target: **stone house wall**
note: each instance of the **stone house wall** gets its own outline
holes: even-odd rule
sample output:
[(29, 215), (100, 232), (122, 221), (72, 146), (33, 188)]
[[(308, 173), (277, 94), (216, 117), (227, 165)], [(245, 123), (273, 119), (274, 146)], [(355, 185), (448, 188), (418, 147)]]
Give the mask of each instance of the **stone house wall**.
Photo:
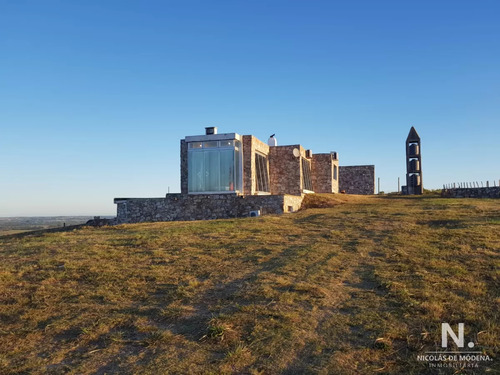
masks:
[(312, 175), (313, 189), (315, 193), (338, 193), (339, 189), (339, 179), (338, 160), (333, 158), (332, 153), (324, 153), (320, 154), (314, 154), (312, 160)]
[[(305, 149), (299, 145), (291, 145), (287, 146), (278, 146), (270, 147), (269, 152), (270, 177), (271, 191), (272, 194), (284, 194), (301, 195), (303, 190), (302, 185), (302, 171), (301, 158), (305, 156)], [(300, 157), (296, 157), (292, 154), (295, 148), (300, 150)]]
[[(210, 135), (189, 137), (180, 141), (180, 175), (181, 194), (169, 194), (164, 198), (116, 198), (118, 223), (129, 223), (153, 221), (194, 220), (202, 220), (232, 218), (249, 216), (251, 211), (261, 210), (261, 214), (279, 214), (299, 210), (304, 196), (303, 167), (303, 159), (307, 160), (311, 167), (312, 190), (319, 193), (337, 193), (340, 189), (352, 194), (375, 194), (375, 174), (374, 165), (341, 167), (331, 153), (325, 154), (315, 154), (306, 159), (306, 150), (300, 145), (270, 146), (251, 135), (240, 136), (235, 133), (219, 134), (219, 136), (241, 139), (242, 155), (242, 193), (188, 194), (188, 145), (186, 140), (210, 138)], [(268, 162), (270, 192), (261, 192), (257, 191), (256, 166), (256, 153), (267, 156)], [(300, 150), (298, 156), (293, 155), (294, 149)]]
[(180, 142), (180, 167), (181, 189), (181, 193), (183, 194), (187, 194), (188, 192), (188, 153), (187, 144), (183, 138)]
[(169, 194), (164, 198), (116, 198), (117, 210), (117, 224), (130, 223), (164, 221), (181, 221), (204, 220), (245, 217), (250, 216), (250, 211), (261, 210), (261, 214), (280, 214), (299, 210), (302, 202), (302, 196), (278, 195), (256, 195), (242, 196), (234, 194)]
[(358, 166), (339, 166), (339, 190), (344, 191), (348, 194), (370, 195), (375, 194), (375, 165), (362, 165)]
[[(253, 136), (249, 135), (242, 136), (243, 156), (243, 194), (248, 195), (253, 195), (258, 193), (257, 188), (255, 158), (256, 152), (268, 157), (270, 147), (265, 143)], [(268, 169), (269, 171), (269, 164)]]
[[(270, 146), (251, 135), (245, 135), (241, 137), (242, 143), (242, 179), (243, 195), (254, 195), (262, 193), (257, 191), (255, 156), (257, 152), (268, 157), (269, 182), (270, 186), (270, 194), (277, 195), (287, 194), (298, 195), (303, 194), (303, 182), (302, 159), (306, 157), (306, 150), (300, 145)], [(338, 168), (338, 160), (332, 158), (330, 153), (326, 154), (314, 154), (312, 158), (308, 159), (311, 164), (311, 176), (314, 192), (335, 193), (339, 191), (339, 180), (340, 170), (337, 169), (337, 179), (333, 178), (335, 165)], [(181, 193), (188, 194), (188, 152), (186, 140), (180, 140), (180, 159)], [(296, 157), (292, 154), (294, 149), (298, 149), (301, 157)]]

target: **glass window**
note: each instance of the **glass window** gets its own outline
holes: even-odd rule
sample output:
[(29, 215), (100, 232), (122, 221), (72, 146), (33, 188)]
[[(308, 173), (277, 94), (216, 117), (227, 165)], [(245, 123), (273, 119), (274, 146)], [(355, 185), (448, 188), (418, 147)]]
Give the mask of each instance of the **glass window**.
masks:
[(304, 158), (302, 158), (302, 180), (303, 190), (306, 190), (313, 191), (311, 175), (311, 170), (310, 161)]
[[(203, 149), (191, 147), (188, 151), (188, 190), (190, 193), (197, 192), (222, 192), (241, 191), (242, 186), (241, 175), (241, 151), (232, 147), (216, 147), (212, 144), (207, 149), (206, 142)], [(212, 141), (218, 144), (219, 141)]]
[(203, 147), (206, 148), (214, 148), (218, 147), (218, 141), (205, 141), (207, 142), (203, 142)]
[(234, 164), (234, 150), (230, 149), (225, 149), (220, 151), (220, 179), (221, 185), (219, 191), (235, 191), (234, 176), (235, 165)]
[(204, 172), (205, 182), (205, 191), (220, 191), (220, 153), (216, 150), (211, 151), (204, 151), (205, 161), (204, 165), (205, 171)]
[(188, 144), (188, 148), (202, 148), (202, 142), (189, 142)]
[(235, 140), (222, 140), (224, 141), (220, 141), (220, 147), (234, 147), (235, 145)]
[(240, 191), (242, 191), (242, 172), (241, 174), (242, 162), (241, 153), (240, 149), (236, 148), (235, 147), (235, 151), (234, 155), (235, 155), (234, 161), (235, 181), (235, 190)]
[(266, 192), (270, 192), (269, 185), (269, 181), (268, 162), (267, 157), (263, 155), (259, 154), (255, 154), (256, 181), (257, 186), (256, 187), (257, 191)]
[(204, 191), (205, 184), (204, 181), (204, 152), (188, 152), (188, 188), (190, 192), (200, 192)]

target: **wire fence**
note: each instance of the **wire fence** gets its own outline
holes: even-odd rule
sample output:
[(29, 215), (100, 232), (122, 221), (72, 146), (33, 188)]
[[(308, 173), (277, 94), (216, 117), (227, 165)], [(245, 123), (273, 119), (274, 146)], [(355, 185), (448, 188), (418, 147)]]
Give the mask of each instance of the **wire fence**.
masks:
[(462, 182), (455, 182), (447, 184), (443, 184), (443, 189), (447, 189), (448, 190), (452, 189), (475, 188), (484, 188), (495, 187), (500, 186), (500, 180), (493, 180), (492, 182), (488, 181), (482, 182), (484, 181)]

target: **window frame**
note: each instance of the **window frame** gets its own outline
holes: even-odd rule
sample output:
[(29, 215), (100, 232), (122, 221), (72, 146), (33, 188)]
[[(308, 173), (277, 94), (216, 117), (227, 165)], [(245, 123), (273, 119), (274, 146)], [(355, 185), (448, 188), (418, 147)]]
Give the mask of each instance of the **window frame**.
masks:
[(306, 158), (301, 157), (302, 181), (302, 191), (305, 192), (314, 192), (313, 189), (312, 178), (311, 161)]
[(270, 181), (269, 164), (268, 155), (263, 154), (255, 151), (255, 177), (256, 182), (255, 191), (258, 193), (271, 193), (270, 185)]
[[(242, 179), (243, 173), (242, 153), (241, 142), (237, 139), (232, 139), (234, 145), (222, 146), (222, 142), (226, 142), (229, 140), (209, 140), (201, 142), (196, 141), (188, 142), (187, 153), (187, 168), (188, 190), (188, 194), (240, 194), (243, 189), (243, 183)], [(220, 151), (224, 150), (232, 150), (233, 152), (232, 162), (234, 166), (232, 182), (234, 186), (234, 190), (204, 191), (190, 191), (191, 187), (191, 183), (190, 154), (194, 153), (219, 152), (219, 157), (220, 159)], [(201, 147), (191, 147), (191, 143), (197, 146), (201, 143)], [(217, 142), (217, 147), (213, 147), (213, 142)], [(205, 162), (203, 162), (203, 170), (205, 170)], [(220, 168), (219, 170), (219, 181), (220, 179)], [(210, 144), (205, 145), (206, 141)], [(219, 159), (219, 168), (221, 163)], [(235, 156), (237, 152), (238, 156)]]

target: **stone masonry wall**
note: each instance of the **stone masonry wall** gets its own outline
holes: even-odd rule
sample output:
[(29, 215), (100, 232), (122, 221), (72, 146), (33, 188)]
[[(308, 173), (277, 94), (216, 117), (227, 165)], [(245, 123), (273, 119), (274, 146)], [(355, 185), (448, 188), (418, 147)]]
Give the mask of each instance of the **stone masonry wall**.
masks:
[(188, 193), (188, 155), (187, 144), (185, 140), (181, 140), (180, 143), (180, 167), (181, 189), (181, 193), (186, 194)]
[[(269, 148), (270, 180), (272, 194), (289, 194), (301, 196), (302, 192), (301, 165), (301, 158), (305, 156), (305, 151), (303, 147), (299, 145), (292, 145), (288, 146), (275, 146)], [(293, 154), (293, 149), (299, 149), (301, 157), (296, 157)]]
[(169, 194), (164, 198), (116, 198), (117, 210), (117, 223), (129, 223), (163, 221), (180, 221), (203, 220), (244, 217), (249, 216), (250, 211), (261, 210), (261, 214), (280, 214), (284, 212), (297, 211), (300, 207), (302, 200), (302, 196), (272, 195), (241, 196), (233, 194), (198, 194), (193, 195), (177, 194)]
[[(319, 193), (338, 193), (338, 160), (332, 158), (332, 154), (322, 153), (324, 154), (313, 154), (312, 163), (312, 179), (314, 192)], [(334, 168), (337, 168), (336, 174)]]
[(252, 195), (252, 186), (254, 185), (253, 181), (254, 175), (254, 169), (255, 161), (252, 157), (252, 140), (253, 136), (246, 135), (242, 136), (243, 158), (243, 193), (248, 195)]
[(363, 165), (359, 166), (339, 166), (339, 190), (344, 191), (348, 194), (370, 195), (375, 194), (375, 165)]
[(441, 197), (454, 198), (500, 198), (500, 187), (483, 187), (479, 188), (463, 188), (443, 189), (441, 193)]
[[(259, 140), (255, 137), (250, 135), (242, 136), (243, 152), (243, 193), (247, 195), (252, 195), (257, 194), (256, 169), (255, 164), (255, 156), (256, 152), (260, 153), (267, 156), (269, 153), (269, 146), (265, 143)], [(268, 167), (269, 170), (269, 164)]]

